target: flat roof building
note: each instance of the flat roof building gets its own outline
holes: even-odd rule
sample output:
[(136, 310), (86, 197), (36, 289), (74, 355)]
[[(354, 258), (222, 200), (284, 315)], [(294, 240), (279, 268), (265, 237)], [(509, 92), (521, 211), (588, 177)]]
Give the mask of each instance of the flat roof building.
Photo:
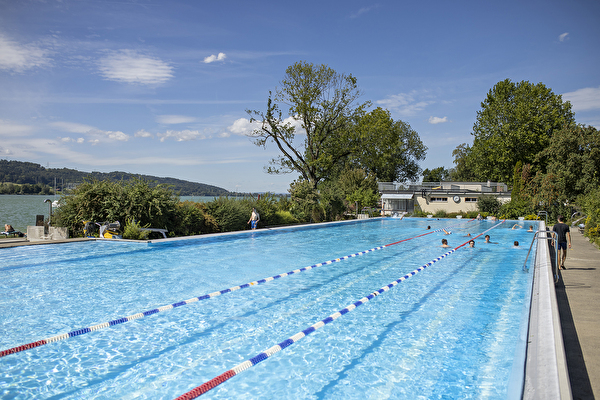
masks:
[(505, 183), (489, 182), (425, 182), (418, 184), (410, 184), (406, 185), (393, 182), (379, 182), (378, 186), (383, 214), (388, 215), (404, 212), (413, 213), (416, 206), (426, 213), (434, 214), (438, 211), (444, 211), (448, 213), (454, 213), (474, 211), (478, 210), (477, 203), (480, 196), (493, 196), (503, 203), (510, 201), (510, 193)]

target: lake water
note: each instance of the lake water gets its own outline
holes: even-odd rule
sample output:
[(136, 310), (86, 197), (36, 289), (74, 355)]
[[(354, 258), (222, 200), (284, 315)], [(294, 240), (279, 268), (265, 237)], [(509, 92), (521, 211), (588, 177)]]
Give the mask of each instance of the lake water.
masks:
[[(49, 215), (50, 209), (49, 203), (44, 203), (44, 200), (49, 199), (53, 201), (60, 197), (41, 195), (0, 195), (0, 226), (3, 230), (5, 224), (10, 224), (18, 231), (26, 232), (28, 226), (34, 226), (36, 221), (36, 215), (43, 215), (47, 219)], [(208, 202), (214, 200), (214, 196), (180, 196), (180, 201)]]

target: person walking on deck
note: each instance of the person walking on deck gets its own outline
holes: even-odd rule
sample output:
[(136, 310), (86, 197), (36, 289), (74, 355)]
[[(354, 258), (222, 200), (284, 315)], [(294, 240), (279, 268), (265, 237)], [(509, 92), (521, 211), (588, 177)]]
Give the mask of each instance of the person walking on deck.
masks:
[[(553, 231), (556, 232), (558, 239), (558, 259), (557, 261), (559, 269), (566, 269), (565, 265), (564, 265), (567, 254), (567, 245), (570, 250), (571, 246), (571, 240), (570, 229), (568, 225), (564, 223), (564, 217), (560, 214), (557, 219), (558, 219), (558, 223), (553, 226)], [(553, 244), (553, 241), (550, 242)]]

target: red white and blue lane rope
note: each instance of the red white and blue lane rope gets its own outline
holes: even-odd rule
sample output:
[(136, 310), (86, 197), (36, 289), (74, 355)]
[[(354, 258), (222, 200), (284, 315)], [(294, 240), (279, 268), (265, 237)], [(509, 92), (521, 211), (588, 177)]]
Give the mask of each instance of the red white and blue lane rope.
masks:
[(272, 281), (276, 279), (299, 273), (323, 266), (328, 265), (372, 252), (423, 236), (442, 231), (451, 227), (449, 226), (409, 238), (392, 243), (331, 260), (319, 263), (309, 266), (241, 285), (218, 291), (160, 307), (110, 321), (87, 327), (78, 329), (73, 331), (4, 350), (0, 350), (0, 358), (8, 355), (17, 353), (44, 345), (74, 337), (116, 325), (122, 324), (133, 320), (140, 319), (161, 312), (169, 310), (192, 303), (212, 298), (227, 293)]
[(175, 400), (190, 400), (198, 397), (253, 366), (261, 362), (317, 330), (369, 301), (375, 297), (391, 289), (395, 286), (399, 284), (453, 253), (460, 248), (489, 231), (502, 224), (505, 220), (499, 223), (435, 259), (423, 265), (409, 273), (354, 303), (342, 309), (302, 331), (297, 333), (278, 344), (239, 364), (233, 368), (176, 398)]

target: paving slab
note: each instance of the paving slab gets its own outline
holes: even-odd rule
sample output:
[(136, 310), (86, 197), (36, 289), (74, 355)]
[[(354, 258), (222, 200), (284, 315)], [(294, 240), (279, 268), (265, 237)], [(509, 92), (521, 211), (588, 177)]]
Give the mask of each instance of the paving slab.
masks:
[(560, 279), (556, 286), (556, 292), (561, 322), (561, 326), (573, 399), (581, 400), (595, 399), (595, 395), (600, 395), (600, 316), (598, 312), (600, 307), (600, 251), (598, 247), (588, 241), (576, 228), (571, 228), (572, 249), (568, 250), (565, 265), (567, 269), (560, 271)]

